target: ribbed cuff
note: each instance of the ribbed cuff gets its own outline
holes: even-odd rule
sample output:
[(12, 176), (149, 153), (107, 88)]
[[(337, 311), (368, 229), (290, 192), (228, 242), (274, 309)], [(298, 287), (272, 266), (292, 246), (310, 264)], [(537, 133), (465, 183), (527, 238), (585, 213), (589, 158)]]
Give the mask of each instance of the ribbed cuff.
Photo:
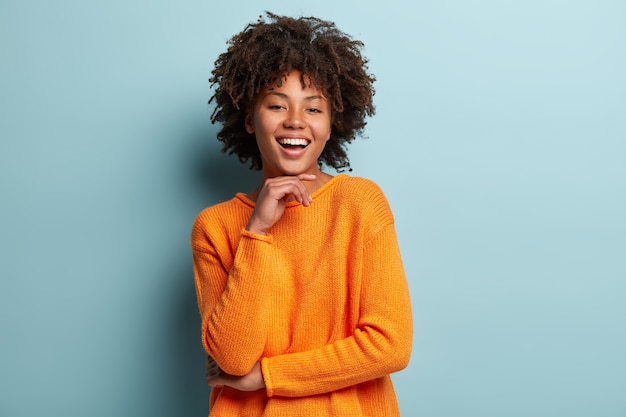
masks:
[(271, 235), (264, 235), (258, 234), (251, 232), (244, 228), (243, 228), (241, 232), (241, 236), (243, 237), (243, 236), (257, 240), (263, 241), (271, 244), (273, 243), (273, 239)]
[(268, 366), (269, 358), (262, 358), (261, 363), (261, 369), (266, 388), (266, 393), (268, 397), (272, 397), (274, 395), (273, 391), (273, 386), (271, 380), (269, 376), (269, 371)]

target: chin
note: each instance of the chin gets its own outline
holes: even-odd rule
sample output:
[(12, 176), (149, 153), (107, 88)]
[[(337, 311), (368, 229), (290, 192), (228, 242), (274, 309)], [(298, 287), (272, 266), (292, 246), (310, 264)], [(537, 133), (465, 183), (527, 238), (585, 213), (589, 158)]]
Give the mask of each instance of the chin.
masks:
[(310, 168), (310, 167), (305, 168), (299, 167), (294, 167), (285, 166), (281, 167), (280, 172), (282, 172), (282, 175), (289, 176), (296, 176), (301, 174), (312, 173), (316, 170)]
[(277, 161), (272, 164), (266, 163), (268, 162), (263, 160), (266, 174), (271, 177), (282, 176), (296, 176), (302, 174), (317, 174), (319, 170), (317, 162), (313, 163), (307, 163), (303, 161), (291, 160), (285, 160), (281, 161)]

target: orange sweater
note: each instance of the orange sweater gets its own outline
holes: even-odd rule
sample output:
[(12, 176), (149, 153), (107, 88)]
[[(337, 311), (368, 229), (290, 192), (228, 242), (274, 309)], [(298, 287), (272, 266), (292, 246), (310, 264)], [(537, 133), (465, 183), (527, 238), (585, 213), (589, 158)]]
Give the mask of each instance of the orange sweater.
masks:
[(193, 227), (191, 243), (193, 251), (195, 280), (202, 325), (202, 341), (208, 353), (226, 373), (243, 376), (260, 360), (266, 389), (254, 392), (241, 392), (228, 387), (213, 389), (210, 400), (211, 416), (303, 416), (379, 417), (400, 415), (389, 374), (407, 366), (412, 346), (412, 321), (409, 295), (390, 207), (379, 187), (371, 181), (342, 174), (335, 177), (312, 194), (313, 200), (309, 208), (291, 201), (281, 218), (265, 237), (244, 230), (255, 204), (241, 193), (229, 201), (208, 208), (199, 214)]

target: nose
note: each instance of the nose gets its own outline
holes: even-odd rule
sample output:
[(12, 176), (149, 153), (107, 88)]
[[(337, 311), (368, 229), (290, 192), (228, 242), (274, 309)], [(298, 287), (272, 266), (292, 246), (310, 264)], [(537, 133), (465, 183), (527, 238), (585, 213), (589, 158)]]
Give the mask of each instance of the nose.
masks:
[(286, 128), (299, 129), (306, 127), (306, 122), (303, 117), (302, 113), (297, 109), (290, 109), (287, 113), (285, 119), (283, 123)]

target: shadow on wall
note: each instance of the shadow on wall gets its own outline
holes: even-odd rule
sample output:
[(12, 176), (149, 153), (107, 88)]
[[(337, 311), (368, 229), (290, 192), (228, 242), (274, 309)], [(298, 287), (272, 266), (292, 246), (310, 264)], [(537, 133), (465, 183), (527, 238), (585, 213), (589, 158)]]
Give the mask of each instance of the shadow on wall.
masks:
[[(206, 415), (208, 411), (208, 400), (210, 389), (206, 384), (204, 377), (204, 371), (206, 356), (201, 343), (200, 334), (201, 321), (198, 310), (193, 278), (193, 270), (188, 239), (180, 244), (189, 248), (168, 263), (173, 267), (168, 273), (170, 282), (175, 283), (168, 296), (172, 309), (167, 342), (170, 367), (167, 373), (171, 378), (171, 406), (178, 409), (167, 410), (175, 415)], [(183, 152), (175, 170), (184, 169), (177, 182), (178, 189), (172, 190), (179, 200), (184, 211), (182, 215), (190, 228), (183, 234), (187, 238), (191, 230), (191, 225), (197, 214), (204, 208), (231, 198), (238, 192), (248, 192), (257, 187), (261, 179), (261, 173), (249, 169), (249, 165), (242, 164), (236, 156), (221, 153), (221, 143), (216, 139), (217, 127), (210, 126), (200, 126), (187, 142), (189, 145)]]
[(222, 143), (216, 139), (217, 130), (213, 125), (208, 133), (202, 132), (200, 141), (195, 142), (196, 146), (191, 155), (191, 170), (192, 178), (198, 194), (210, 199), (208, 206), (232, 198), (236, 192), (250, 192), (258, 186), (261, 180), (261, 172), (249, 170), (249, 162), (245, 164), (241, 163), (237, 156), (224, 154), (221, 150)]
[[(195, 292), (193, 284), (193, 271), (190, 259), (186, 259), (175, 267), (173, 271), (169, 271), (169, 275), (174, 277), (175, 286), (169, 295), (172, 308), (168, 326), (169, 330), (164, 342), (167, 359), (165, 363), (171, 367), (165, 373), (169, 378), (168, 389), (168, 395), (170, 399), (166, 405), (167, 410), (158, 410), (165, 415), (207, 415), (210, 389), (206, 384), (204, 377), (204, 367), (206, 355), (201, 343), (200, 332), (201, 320), (198, 311)], [(189, 277), (182, 281), (180, 277)], [(185, 285), (180, 285), (181, 280)]]

